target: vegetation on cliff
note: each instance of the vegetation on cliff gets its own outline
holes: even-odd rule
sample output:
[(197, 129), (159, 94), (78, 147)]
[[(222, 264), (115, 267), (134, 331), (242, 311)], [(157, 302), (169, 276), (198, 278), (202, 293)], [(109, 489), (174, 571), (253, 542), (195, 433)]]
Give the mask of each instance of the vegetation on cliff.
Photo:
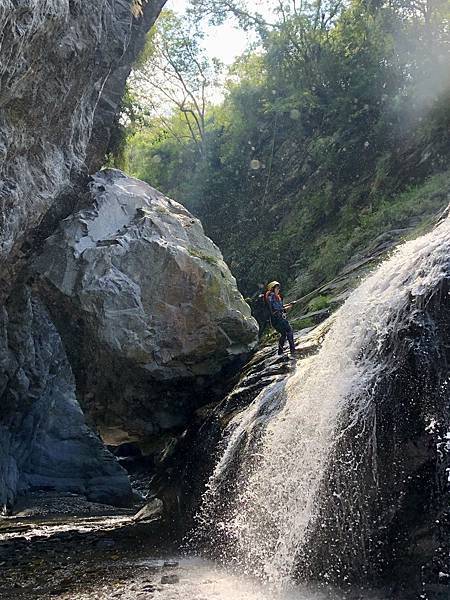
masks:
[(274, 277), (288, 282), (301, 295), (335, 275), (351, 257), (384, 231), (422, 224), (446, 203), (450, 185), (448, 132), (450, 121), (450, 87), (448, 41), (449, 6), (444, 2), (372, 2), (356, 0), (344, 4), (335, 2), (299, 8), (295, 2), (281, 2), (276, 22), (269, 24), (237, 3), (206, 0), (192, 1), (197, 14), (213, 14), (216, 22), (232, 11), (243, 27), (256, 29), (261, 42), (234, 62), (225, 80), (222, 100), (204, 104), (201, 127), (192, 135), (196, 100), (204, 82), (216, 85), (217, 68), (209, 71), (198, 39), (187, 47), (179, 30), (187, 25), (167, 14), (157, 33), (152, 34), (136, 74), (155, 57), (155, 40), (159, 34), (168, 57), (180, 71), (190, 92), (182, 106), (168, 102), (162, 116), (149, 109), (149, 102), (156, 100), (150, 86), (143, 88), (131, 82), (129, 94), (126, 145), (117, 164), (186, 205), (202, 219), (207, 233), (219, 245), (245, 293), (253, 293), (259, 283)]

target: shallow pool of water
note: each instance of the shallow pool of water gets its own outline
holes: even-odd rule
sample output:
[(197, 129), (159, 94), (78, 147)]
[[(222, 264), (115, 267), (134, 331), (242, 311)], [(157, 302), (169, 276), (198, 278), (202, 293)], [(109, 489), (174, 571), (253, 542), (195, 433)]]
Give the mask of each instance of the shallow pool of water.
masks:
[(176, 550), (167, 548), (165, 554), (155, 541), (153, 528), (138, 529), (128, 515), (107, 515), (109, 516), (52, 518), (43, 519), (9, 518), (3, 520), (0, 527), (0, 566), (3, 574), (0, 580), (0, 599), (29, 600), (54, 597), (64, 600), (140, 600), (387, 600), (383, 595), (353, 589), (347, 593), (328, 587), (293, 585), (280, 589), (204, 558), (176, 556)]
[[(211, 561), (199, 558), (176, 558), (177, 566), (171, 567), (163, 566), (168, 562), (163, 560), (144, 560), (133, 564), (137, 569), (146, 568), (154, 572), (152, 579), (156, 587), (150, 596), (156, 600), (337, 600), (348, 598), (355, 600), (384, 600), (381, 595), (353, 590), (345, 594), (333, 588), (319, 589), (312, 586), (294, 586), (284, 589), (279, 589), (224, 568)], [(174, 583), (163, 583), (171, 576)], [(125, 586), (123, 598), (133, 597), (127, 594)], [(137, 592), (136, 589), (129, 592)]]

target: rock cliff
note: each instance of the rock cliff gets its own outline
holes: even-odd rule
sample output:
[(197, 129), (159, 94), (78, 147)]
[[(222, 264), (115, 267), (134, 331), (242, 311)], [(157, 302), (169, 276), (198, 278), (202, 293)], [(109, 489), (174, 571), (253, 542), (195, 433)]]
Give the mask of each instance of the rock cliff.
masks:
[(166, 0), (155, 0), (145, 3), (141, 16), (133, 16), (130, 0), (91, 1), (69, 0), (0, 0), (0, 361), (0, 505), (10, 507), (17, 493), (35, 487), (70, 490), (85, 493), (93, 499), (107, 498), (121, 503), (131, 492), (125, 473), (86, 425), (75, 395), (75, 382), (59, 337), (39, 299), (31, 296), (26, 284), (28, 260), (61, 219), (71, 213), (82, 197), (87, 175), (101, 164), (107, 148), (110, 132), (132, 63), (144, 42), (144, 36), (157, 17)]
[(102, 162), (109, 139), (109, 134), (132, 63), (142, 44), (144, 35), (159, 14), (166, 0), (153, 0), (145, 4), (143, 16), (133, 18), (129, 0), (92, 1), (72, 0), (0, 0), (0, 295), (6, 296), (12, 280), (33, 247), (33, 243), (57, 220), (70, 212), (77, 197), (74, 193), (89, 171), (96, 169)]

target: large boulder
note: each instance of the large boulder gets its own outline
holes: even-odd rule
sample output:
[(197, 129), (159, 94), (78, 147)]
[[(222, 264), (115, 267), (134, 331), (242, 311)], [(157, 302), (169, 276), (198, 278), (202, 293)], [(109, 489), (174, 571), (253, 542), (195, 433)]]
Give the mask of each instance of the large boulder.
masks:
[(39, 489), (76, 492), (86, 495), (90, 500), (121, 504), (130, 501), (131, 490), (127, 475), (99, 439), (87, 426), (81, 409), (76, 399), (74, 379), (59, 336), (40, 301), (32, 297), (27, 287), (14, 292), (0, 313), (0, 426), (0, 509), (11, 508), (17, 494)]
[(201, 396), (206, 384), (237, 358), (248, 353), (256, 345), (258, 328), (219, 250), (204, 233), (200, 222), (182, 206), (140, 181), (126, 176), (118, 170), (103, 170), (92, 178), (90, 206), (65, 219), (54, 235), (47, 239), (40, 255), (34, 262), (34, 270), (40, 277), (43, 295), (63, 337), (77, 380), (80, 398), (107, 442), (114, 443), (146, 437), (165, 429), (185, 424), (196, 407), (205, 399)]

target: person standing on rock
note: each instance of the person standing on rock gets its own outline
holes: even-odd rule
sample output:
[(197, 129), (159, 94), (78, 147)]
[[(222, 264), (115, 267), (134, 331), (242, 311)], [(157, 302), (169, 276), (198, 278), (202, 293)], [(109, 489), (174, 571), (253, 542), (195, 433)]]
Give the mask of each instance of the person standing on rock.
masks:
[(292, 305), (290, 304), (284, 305), (281, 293), (280, 283), (276, 281), (272, 281), (267, 286), (267, 290), (265, 296), (265, 300), (269, 310), (271, 324), (280, 335), (278, 347), (278, 355), (283, 355), (285, 343), (288, 339), (291, 355), (295, 357), (295, 345), (294, 341), (293, 330), (286, 316), (286, 312)]

